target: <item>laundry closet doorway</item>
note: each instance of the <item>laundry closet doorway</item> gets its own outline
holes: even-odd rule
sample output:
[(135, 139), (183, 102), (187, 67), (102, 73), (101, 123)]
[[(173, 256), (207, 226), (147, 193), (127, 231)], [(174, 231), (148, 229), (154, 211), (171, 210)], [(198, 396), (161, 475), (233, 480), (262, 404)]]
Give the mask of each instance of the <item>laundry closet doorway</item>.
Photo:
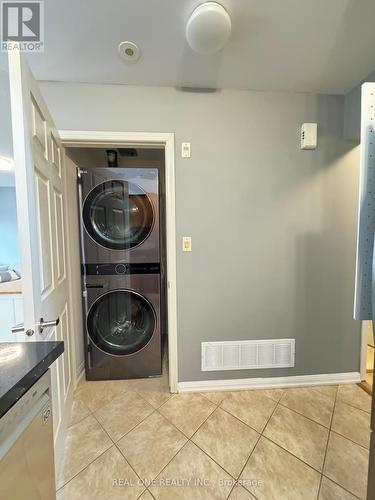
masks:
[[(168, 371), (170, 392), (177, 392), (178, 370), (177, 359), (177, 322), (176, 299), (176, 242), (175, 219), (175, 183), (174, 150), (174, 133), (133, 133), (89, 131), (77, 131), (59, 130), (64, 146), (74, 153), (70, 155), (74, 164), (79, 167), (80, 151), (98, 150), (104, 151), (112, 149), (119, 152), (133, 150), (143, 152), (140, 156), (147, 160), (147, 151), (159, 151), (159, 158), (163, 158), (163, 168), (160, 172), (161, 195), (164, 198), (161, 203), (161, 220), (164, 219), (163, 227), (165, 238), (161, 243), (162, 254), (166, 256), (160, 260), (165, 276), (165, 305), (167, 325), (165, 329), (168, 333)], [(148, 162), (136, 157), (133, 161), (127, 162), (125, 166), (129, 163), (136, 167)], [(166, 267), (163, 269), (163, 261)]]

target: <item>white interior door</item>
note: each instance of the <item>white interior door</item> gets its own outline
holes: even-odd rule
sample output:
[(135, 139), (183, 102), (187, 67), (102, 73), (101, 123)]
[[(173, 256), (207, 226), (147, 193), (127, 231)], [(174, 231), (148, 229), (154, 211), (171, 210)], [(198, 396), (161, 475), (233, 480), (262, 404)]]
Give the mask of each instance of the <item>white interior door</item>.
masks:
[[(69, 416), (73, 389), (72, 374), (73, 363), (70, 334), (72, 321), (69, 296), (68, 247), (66, 192), (66, 176), (64, 166), (65, 153), (50, 115), (24, 57), (19, 51), (9, 51), (9, 68), (17, 203), (23, 291), (25, 341), (63, 340), (65, 344), (64, 354), (52, 366), (52, 378), (56, 464), (59, 465), (65, 430)], [(58, 320), (58, 324), (41, 330), (39, 326), (42, 317), (46, 321)]]

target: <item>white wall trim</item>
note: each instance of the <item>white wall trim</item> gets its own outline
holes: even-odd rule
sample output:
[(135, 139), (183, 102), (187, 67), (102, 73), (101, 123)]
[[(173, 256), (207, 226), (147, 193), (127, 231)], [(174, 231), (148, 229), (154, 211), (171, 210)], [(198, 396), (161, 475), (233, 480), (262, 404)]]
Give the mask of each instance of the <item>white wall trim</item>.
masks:
[(61, 141), (65, 147), (96, 146), (114, 145), (157, 146), (165, 147), (166, 207), (167, 265), (168, 286), (167, 291), (168, 315), (168, 345), (169, 367), (169, 382), (170, 390), (173, 394), (178, 391), (178, 370), (177, 347), (177, 296), (176, 279), (177, 275), (176, 268), (176, 233), (175, 210), (175, 172), (174, 149), (174, 133), (168, 133), (124, 132), (59, 130)]
[(368, 348), (367, 344), (368, 338), (368, 322), (371, 320), (363, 320), (361, 323), (361, 340), (360, 363), (360, 370), (361, 380), (366, 380), (367, 372), (367, 352)]
[(276, 388), (321, 385), (342, 384), (357, 383), (361, 381), (361, 377), (359, 372), (351, 372), (347, 373), (324, 374), (280, 377), (256, 378), (220, 380), (182, 382), (178, 383), (178, 392), (204, 392), (227, 391), (234, 391), (256, 389), (271, 389)]

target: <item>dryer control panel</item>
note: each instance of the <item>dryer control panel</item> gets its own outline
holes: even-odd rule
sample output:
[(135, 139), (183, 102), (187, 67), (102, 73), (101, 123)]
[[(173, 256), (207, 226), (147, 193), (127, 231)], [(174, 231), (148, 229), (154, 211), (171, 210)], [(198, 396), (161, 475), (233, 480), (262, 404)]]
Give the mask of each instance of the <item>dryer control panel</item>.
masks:
[(82, 275), (118, 275), (141, 274), (160, 274), (160, 263), (105, 263), (103, 264), (86, 264), (82, 265)]

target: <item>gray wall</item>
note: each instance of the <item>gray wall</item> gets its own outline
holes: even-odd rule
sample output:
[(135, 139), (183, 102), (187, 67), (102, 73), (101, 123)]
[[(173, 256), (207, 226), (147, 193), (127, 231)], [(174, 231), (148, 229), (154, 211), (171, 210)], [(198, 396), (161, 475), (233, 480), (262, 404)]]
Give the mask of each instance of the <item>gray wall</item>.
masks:
[[(358, 160), (356, 144), (342, 139), (344, 97), (238, 91), (224, 91), (217, 93), (191, 93), (165, 88), (81, 84), (42, 83), (42, 90), (58, 127), (62, 129), (174, 132), (176, 136), (177, 259), (179, 381), (211, 379), (311, 374), (359, 371), (360, 324), (352, 320), (353, 307)], [(296, 337), (296, 365), (294, 369), (200, 372), (200, 341), (277, 338)], [(299, 125), (306, 121), (317, 121), (319, 125), (319, 146), (317, 151), (299, 151)], [(192, 159), (180, 159), (181, 141), (192, 141)], [(192, 235), (193, 249), (192, 253), (182, 253), (182, 235)]]

